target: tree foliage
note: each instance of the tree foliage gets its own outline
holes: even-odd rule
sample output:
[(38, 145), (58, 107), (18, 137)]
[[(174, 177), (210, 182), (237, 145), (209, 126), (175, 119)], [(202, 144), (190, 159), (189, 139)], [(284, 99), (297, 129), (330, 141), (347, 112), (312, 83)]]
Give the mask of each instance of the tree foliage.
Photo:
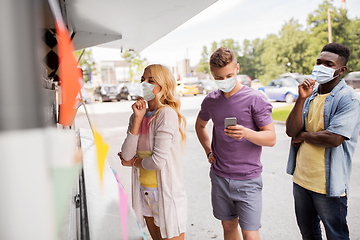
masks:
[(258, 38), (256, 40), (250, 41), (246, 39), (244, 41), (240, 51), (240, 55), (237, 59), (237, 60), (240, 65), (240, 74), (247, 75), (251, 77), (253, 79), (258, 78), (262, 75), (263, 71), (263, 67), (261, 59), (261, 57), (264, 51), (263, 45), (263, 41)]
[(203, 48), (203, 51), (201, 55), (202, 57), (199, 62), (197, 72), (201, 72), (209, 74), (210, 72), (209, 61), (209, 57), (208, 53), (207, 48), (205, 45)]
[(360, 69), (360, 19), (356, 18), (355, 20), (351, 21), (350, 26), (351, 32), (349, 36), (349, 44), (351, 47), (351, 53), (348, 64), (347, 65), (349, 71), (359, 71)]
[(89, 80), (89, 76), (97, 74), (97, 72), (94, 57), (93, 59), (92, 51), (91, 49), (87, 49), (84, 51), (85, 50), (81, 50), (75, 51), (75, 55), (77, 60), (80, 58), (80, 60), (78, 64), (78, 66), (82, 68), (83, 72), (83, 77), (85, 82), (88, 82)]
[(146, 59), (142, 59), (139, 53), (135, 51), (127, 51), (127, 50), (122, 54), (122, 58), (124, 58), (126, 62), (130, 63), (129, 68), (130, 82), (140, 81), (139, 80), (140, 78), (139, 77), (144, 69), (147, 63), (147, 61)]
[[(332, 0), (324, 0), (315, 11), (308, 15), (306, 28), (300, 25), (297, 20), (291, 19), (283, 25), (281, 30), (276, 34), (270, 34), (264, 39), (256, 39), (252, 41), (246, 39), (240, 46), (236, 40), (230, 39), (223, 40), (219, 43), (213, 42), (211, 46), (211, 52), (215, 51), (218, 47), (223, 46), (233, 50), (240, 66), (240, 74), (244, 74), (249, 75), (252, 79), (257, 78), (266, 85), (272, 80), (287, 72), (305, 74), (303, 75), (311, 74), (315, 61), (324, 45), (329, 42), (328, 25), (328, 9), (330, 9), (332, 33), (332, 41), (342, 44), (350, 48), (351, 54), (347, 66), (349, 71), (360, 71), (360, 19), (349, 19), (346, 10), (334, 8)], [(203, 61), (204, 56), (200, 62), (203, 70), (207, 61)], [(207, 57), (211, 54), (206, 51)]]

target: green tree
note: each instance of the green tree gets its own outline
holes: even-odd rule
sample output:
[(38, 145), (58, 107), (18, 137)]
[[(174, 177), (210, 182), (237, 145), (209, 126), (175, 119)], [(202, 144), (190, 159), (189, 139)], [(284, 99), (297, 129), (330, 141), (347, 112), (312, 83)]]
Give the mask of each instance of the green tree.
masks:
[(351, 51), (351, 54), (347, 65), (348, 69), (349, 72), (354, 71), (359, 71), (360, 69), (360, 19), (356, 18), (357, 19), (352, 20), (350, 24), (349, 25), (349, 47)]
[(347, 16), (347, 11), (340, 9), (340, 10), (333, 6), (332, 0), (324, 0), (323, 4), (320, 4), (318, 9), (308, 15), (307, 21), (310, 35), (309, 38), (309, 45), (307, 49), (307, 55), (311, 57), (309, 57), (307, 65), (307, 69), (312, 69), (315, 63), (316, 59), (320, 52), (323, 46), (329, 42), (328, 31), (328, 9), (331, 10), (330, 14), (331, 18), (332, 36), (332, 42), (339, 43), (350, 47), (349, 30), (350, 21)]
[(144, 68), (147, 63), (147, 60), (140, 57), (140, 54), (135, 51), (130, 51), (126, 50), (122, 55), (122, 58), (124, 58), (126, 62), (130, 63), (129, 68), (130, 82), (133, 82), (140, 81), (139, 74), (140, 76)]
[[(226, 40), (222, 40), (218, 43), (214, 41), (211, 45), (211, 53), (213, 53), (218, 47), (222, 46), (234, 51), (235, 57), (238, 60), (240, 48), (238, 42), (237, 42), (232, 39), (224, 39)], [(209, 55), (207, 51), (207, 47), (205, 46), (203, 46), (202, 58), (201, 59), (198, 65), (198, 69), (197, 72), (201, 72), (210, 73), (209, 62)]]
[(258, 38), (253, 41), (250, 41), (245, 39), (241, 48), (240, 55), (237, 60), (240, 65), (240, 74), (244, 74), (250, 76), (252, 79), (259, 78), (260, 75), (262, 75), (263, 69), (261, 62), (261, 56), (264, 50), (262, 41)]
[(211, 53), (213, 53), (218, 47), (217, 41), (216, 43), (215, 40), (212, 44), (211, 49)]
[(270, 81), (278, 77), (278, 76), (286, 71), (286, 69), (285, 65), (281, 64), (283, 56), (279, 55), (279, 53), (278, 49), (280, 48), (280, 44), (279, 37), (275, 34), (270, 34), (264, 41), (264, 51), (261, 57), (261, 61), (264, 65), (264, 75), (260, 76), (259, 79), (263, 85), (267, 85)]
[(219, 44), (220, 46), (225, 47), (228, 49), (232, 50), (234, 52), (235, 58), (236, 59), (238, 59), (240, 50), (240, 47), (238, 42), (233, 40), (234, 39), (224, 39), (226, 40), (221, 40), (221, 42)]
[(207, 51), (207, 47), (205, 46), (203, 46), (203, 52), (201, 54), (202, 58), (201, 58), (199, 63), (198, 65), (197, 72), (210, 73), (209, 60), (208, 52)]
[(91, 49), (87, 49), (84, 51), (85, 50), (81, 50), (75, 51), (75, 54), (77, 61), (81, 55), (80, 62), (77, 64), (82, 68), (83, 72), (83, 77), (85, 82), (88, 82), (89, 80), (89, 74), (92, 75), (96, 75), (97, 73), (95, 62), (95, 61), (92, 54), (92, 50)]
[(122, 54), (122, 58), (124, 58), (127, 63), (128, 61), (129, 65), (130, 63), (129, 68), (130, 81), (131, 83), (134, 79), (134, 73), (132, 67), (132, 63), (135, 57), (136, 53), (137, 52), (131, 52), (127, 50)]
[(264, 47), (263, 40), (262, 40), (258, 38), (252, 41), (252, 58), (253, 74), (253, 79), (257, 79), (262, 75), (264, 74), (264, 67), (261, 60), (261, 57), (264, 51)]
[(264, 42), (264, 53), (261, 58), (264, 65), (264, 75), (259, 77), (263, 84), (268, 84), (268, 82), (278, 77), (282, 74), (288, 72), (295, 73), (295, 72), (303, 74), (309, 72), (305, 64), (309, 58), (306, 51), (308, 44), (307, 40), (309, 33), (301, 29), (302, 27), (297, 20), (291, 19), (289, 22), (285, 23), (278, 35), (269, 35), (267, 39)]
[(240, 68), (240, 74), (244, 74), (250, 76), (253, 80), (254, 76), (252, 66), (253, 62), (252, 61), (252, 48), (251, 44), (249, 40), (245, 39), (242, 46), (240, 53), (241, 56), (238, 56), (237, 59), (238, 64), (239, 62)]
[(237, 61), (240, 65), (240, 74), (244, 74), (247, 75), (253, 79), (258, 78), (261, 74), (262, 70), (261, 59), (261, 55), (263, 51), (263, 48), (262, 41), (258, 38), (253, 41), (252, 42), (246, 39), (244, 41), (241, 48), (240, 55), (237, 59)]
[[(288, 72), (304, 74), (310, 74), (321, 49), (328, 43), (328, 9), (331, 9), (332, 41), (348, 46), (351, 50), (351, 54), (347, 65), (349, 71), (360, 71), (360, 19), (357, 18), (352, 20), (348, 18), (346, 10), (338, 9), (333, 6), (333, 0), (325, 0), (319, 5), (318, 9), (308, 15), (307, 24), (307, 29), (303, 30), (302, 27), (297, 20), (291, 19), (283, 25), (281, 31), (277, 34), (270, 34), (265, 39), (245, 40), (241, 46), (234, 39), (226, 39), (219, 42), (213, 42), (211, 45), (211, 52), (215, 51), (219, 46), (224, 46), (234, 51), (237, 60), (240, 65), (240, 73), (248, 75), (252, 78), (258, 78), (265, 85), (282, 74)], [(203, 54), (200, 64), (206, 65)]]
[(286, 72), (303, 74), (309, 70), (304, 66), (304, 64), (308, 58), (305, 52), (308, 46), (308, 42), (307, 39), (309, 35), (307, 31), (303, 31), (301, 26), (297, 20), (292, 19), (287, 23), (285, 23), (283, 27), (279, 34), (279, 43), (278, 48), (279, 46), (278, 52), (279, 56), (278, 61), (279, 64), (285, 66), (285, 70)]

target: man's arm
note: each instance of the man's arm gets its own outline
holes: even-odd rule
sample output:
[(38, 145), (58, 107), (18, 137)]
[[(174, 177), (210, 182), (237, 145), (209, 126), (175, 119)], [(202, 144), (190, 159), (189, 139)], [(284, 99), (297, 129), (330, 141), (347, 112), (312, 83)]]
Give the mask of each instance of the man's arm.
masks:
[(226, 130), (225, 128), (225, 133), (226, 135), (239, 140), (243, 138), (244, 138), (253, 143), (259, 146), (269, 146), (271, 147), (275, 145), (276, 141), (276, 136), (275, 132), (274, 123), (272, 122), (266, 126), (260, 127), (260, 131), (255, 131), (251, 129), (243, 127), (244, 126), (239, 125), (233, 126), (229, 126)]
[(294, 137), (298, 135), (301, 132), (302, 128), (302, 116), (303, 106), (306, 99), (307, 98), (300, 98), (300, 95), (297, 99), (295, 104), (289, 115), (286, 120), (286, 134), (290, 137)]
[(324, 131), (316, 132), (300, 132), (292, 141), (292, 143), (296, 145), (301, 143), (305, 141), (316, 146), (325, 148), (336, 147), (342, 144), (345, 139), (346, 138), (342, 136), (325, 130)]
[(315, 83), (315, 80), (307, 79), (305, 81), (300, 84), (299, 83), (298, 89), (299, 95), (293, 108), (288, 117), (286, 121), (286, 134), (290, 137), (295, 137), (301, 132), (302, 128), (302, 118), (303, 106), (305, 102), (306, 98), (310, 96), (313, 90), (313, 87)]
[(211, 151), (211, 144), (209, 136), (206, 130), (206, 126), (208, 122), (203, 120), (198, 116), (195, 124), (195, 128), (197, 136), (201, 144), (205, 151), (206, 155), (208, 155)]
[(301, 143), (305, 141), (316, 146), (327, 148), (332, 147), (336, 147), (342, 144), (346, 140), (350, 138), (354, 129), (358, 123), (358, 121), (354, 121), (359, 119), (360, 105), (358, 99), (347, 98), (343, 98), (340, 105), (337, 106), (336, 112), (331, 119), (330, 124), (327, 129), (319, 132), (305, 132), (301, 131), (297, 136), (293, 138), (292, 143), (296, 145)]

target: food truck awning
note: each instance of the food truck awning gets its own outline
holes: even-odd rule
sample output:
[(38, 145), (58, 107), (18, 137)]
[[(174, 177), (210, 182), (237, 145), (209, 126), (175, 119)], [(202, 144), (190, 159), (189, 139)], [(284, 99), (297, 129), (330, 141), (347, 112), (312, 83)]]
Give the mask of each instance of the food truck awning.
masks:
[[(161, 0), (81, 0), (61, 1), (59, 3), (66, 23), (71, 34), (73, 34), (73, 43), (76, 50), (94, 46), (114, 48), (128, 50), (140, 51), (147, 47), (205, 9), (218, 0), (171, 0), (167, 1)], [(54, 28), (54, 22), (49, 10), (47, 21), (47, 28)]]

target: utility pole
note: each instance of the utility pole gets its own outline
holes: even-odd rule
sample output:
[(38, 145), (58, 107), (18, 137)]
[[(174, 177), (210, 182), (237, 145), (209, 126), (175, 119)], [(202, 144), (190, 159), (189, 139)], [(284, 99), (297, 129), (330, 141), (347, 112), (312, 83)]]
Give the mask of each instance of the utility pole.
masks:
[(332, 34), (331, 19), (331, 13), (332, 11), (329, 7), (327, 13), (328, 11), (328, 33), (329, 43), (332, 43)]
[(346, 4), (345, 0), (342, 0), (342, 9), (345, 10), (346, 8)]

